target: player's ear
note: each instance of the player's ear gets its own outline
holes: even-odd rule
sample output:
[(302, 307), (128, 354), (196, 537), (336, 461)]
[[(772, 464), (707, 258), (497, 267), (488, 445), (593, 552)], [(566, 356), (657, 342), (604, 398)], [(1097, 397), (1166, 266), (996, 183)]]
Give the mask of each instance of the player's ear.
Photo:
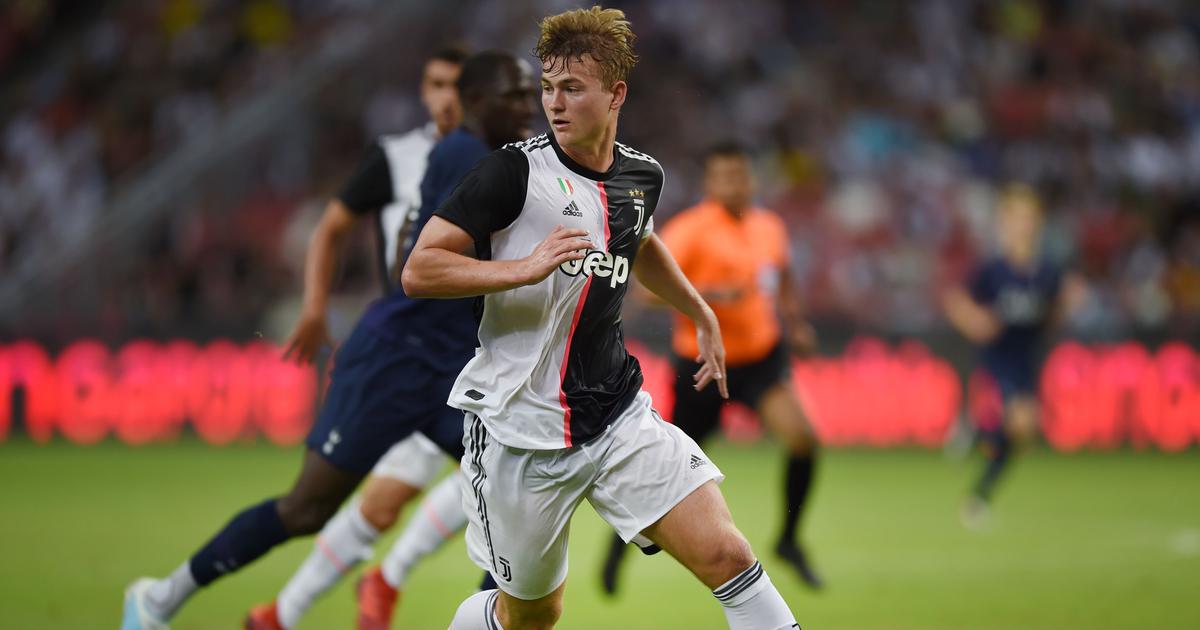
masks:
[(627, 84), (623, 81), (617, 81), (613, 86), (612, 90), (613, 96), (610, 106), (610, 110), (619, 110), (625, 101), (627, 93)]

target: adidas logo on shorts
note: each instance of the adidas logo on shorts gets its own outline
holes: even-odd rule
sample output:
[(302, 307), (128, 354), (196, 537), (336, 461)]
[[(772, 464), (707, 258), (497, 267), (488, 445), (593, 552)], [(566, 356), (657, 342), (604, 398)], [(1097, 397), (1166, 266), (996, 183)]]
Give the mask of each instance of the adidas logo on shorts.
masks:
[(690, 468), (694, 470), (695, 469), (701, 466), (708, 464), (707, 461), (693, 454), (690, 457)]

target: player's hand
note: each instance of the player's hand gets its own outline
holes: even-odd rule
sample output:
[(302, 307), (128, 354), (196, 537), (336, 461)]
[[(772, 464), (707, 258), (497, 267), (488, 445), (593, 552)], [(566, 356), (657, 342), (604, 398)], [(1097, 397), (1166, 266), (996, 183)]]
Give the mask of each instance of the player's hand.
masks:
[(722, 398), (729, 399), (723, 342), (717, 321), (714, 315), (709, 311), (705, 320), (697, 323), (697, 338), (699, 349), (699, 355), (696, 360), (702, 364), (700, 368), (693, 377), (695, 383), (694, 387), (697, 391), (701, 390), (709, 384), (714, 381)]
[(792, 352), (797, 356), (802, 357), (808, 357), (815, 353), (817, 346), (817, 338), (815, 330), (811, 324), (805, 321), (799, 321), (788, 327), (788, 342)]
[(589, 234), (586, 230), (558, 225), (544, 240), (537, 245), (531, 254), (522, 260), (523, 266), (527, 276), (526, 285), (538, 284), (547, 277), (560, 265), (565, 262), (583, 259), (594, 244), (585, 237)]
[(286, 348), (282, 358), (286, 360), (291, 359), (298, 364), (312, 363), (318, 352), (324, 347), (333, 347), (333, 341), (323, 314), (304, 314), (300, 319), (286, 343)]

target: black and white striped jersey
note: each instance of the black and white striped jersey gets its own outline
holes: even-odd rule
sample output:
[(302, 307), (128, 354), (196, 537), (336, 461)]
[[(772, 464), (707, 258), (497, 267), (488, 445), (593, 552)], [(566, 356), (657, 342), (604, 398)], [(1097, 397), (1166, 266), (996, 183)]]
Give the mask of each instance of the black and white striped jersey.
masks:
[(606, 173), (591, 171), (568, 158), (551, 135), (544, 134), (493, 152), (472, 170), (436, 214), (466, 230), (474, 240), (480, 259), (513, 260), (525, 257), (559, 225), (586, 229), (595, 246), (583, 260), (565, 263), (539, 284), (484, 296), (478, 331), (480, 347), (459, 376), (448, 404), (480, 417), (495, 440), (518, 449), (559, 449), (585, 443), (614, 421), (640, 390), (643, 375), (635, 358), (628, 354), (623, 339), (621, 309), (639, 246), (653, 231), (652, 217), (665, 179), (660, 164), (649, 156), (617, 142), (612, 166)]
[(380, 274), (384, 281), (385, 294), (398, 287), (404, 255), (410, 249), (415, 237), (415, 227), (421, 205), (420, 185), (426, 169), (428, 155), (437, 140), (437, 127), (432, 122), (405, 133), (381, 136), (337, 197), (352, 211), (361, 214), (378, 211), (376, 224)]

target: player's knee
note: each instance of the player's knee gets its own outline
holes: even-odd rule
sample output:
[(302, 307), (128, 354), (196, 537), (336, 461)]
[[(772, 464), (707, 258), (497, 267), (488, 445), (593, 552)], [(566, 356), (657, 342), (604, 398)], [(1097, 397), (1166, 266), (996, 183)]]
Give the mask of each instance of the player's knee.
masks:
[(294, 536), (302, 536), (314, 534), (320, 531), (337, 510), (339, 505), (335, 502), (291, 497), (280, 498), (278, 505), (278, 509), (280, 517), (287, 531)]
[(401, 507), (393, 502), (373, 502), (364, 500), (360, 506), (360, 510), (364, 519), (378, 531), (383, 532), (390, 529), (394, 525), (398, 518), (399, 511)]
[(819, 449), (819, 445), (812, 432), (806, 427), (801, 430), (799, 430), (787, 440), (787, 445), (789, 450), (789, 454), (794, 457), (814, 457)]
[(361, 511), (364, 518), (375, 528), (381, 532), (388, 530), (395, 524), (402, 509), (419, 494), (421, 489), (402, 481), (377, 477), (372, 477), (368, 482), (362, 496)]
[(723, 535), (711, 546), (703, 561), (702, 571), (709, 576), (711, 581), (715, 586), (723, 583), (736, 576), (754, 564), (755, 558), (753, 551), (743, 535), (734, 528), (730, 528), (728, 532)]

